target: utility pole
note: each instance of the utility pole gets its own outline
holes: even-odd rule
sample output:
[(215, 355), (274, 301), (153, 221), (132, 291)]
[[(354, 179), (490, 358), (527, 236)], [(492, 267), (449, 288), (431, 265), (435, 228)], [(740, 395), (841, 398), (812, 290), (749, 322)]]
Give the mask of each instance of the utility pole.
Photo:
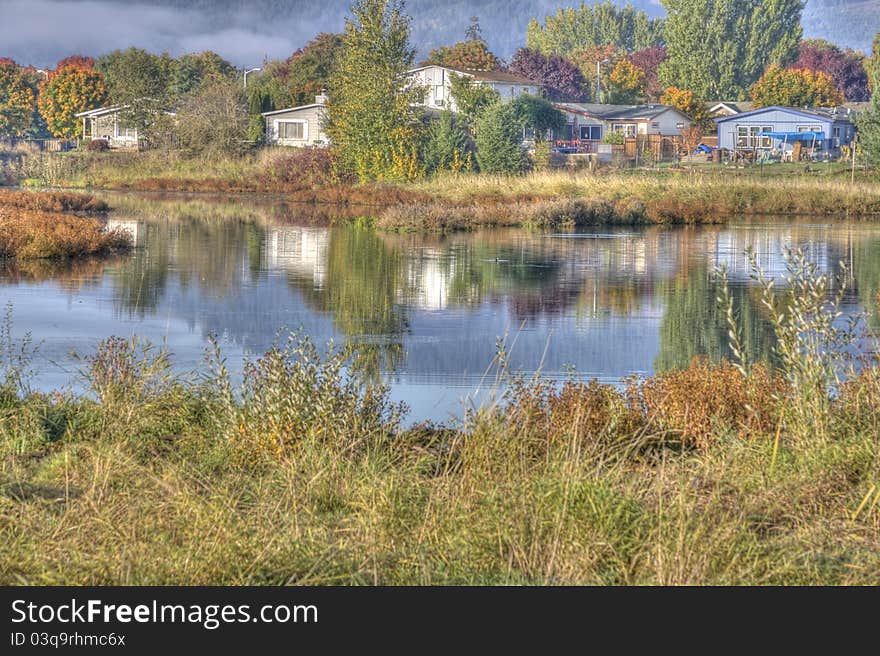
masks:
[(852, 154), (851, 179), (851, 186), (854, 186), (855, 180), (856, 155), (857, 149), (857, 144), (858, 136), (857, 134), (853, 136), (853, 140), (851, 144)]
[(249, 73), (261, 71), (261, 68), (254, 68), (246, 70), (245, 69), (244, 76), (244, 87), (246, 90), (247, 84), (247, 77)]
[(606, 59), (596, 62), (597, 68), (596, 93), (596, 103), (601, 103), (601, 86), (600, 82), (601, 76), (601, 65), (606, 64), (610, 62), (610, 60), (606, 58)]

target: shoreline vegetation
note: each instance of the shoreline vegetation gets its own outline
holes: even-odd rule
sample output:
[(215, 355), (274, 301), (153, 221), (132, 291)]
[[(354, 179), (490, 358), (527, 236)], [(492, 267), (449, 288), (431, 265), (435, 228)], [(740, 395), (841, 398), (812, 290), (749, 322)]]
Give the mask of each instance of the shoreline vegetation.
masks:
[(106, 204), (90, 195), (59, 192), (43, 192), (35, 193), (0, 189), (0, 260), (58, 260), (112, 255), (128, 251), (132, 246), (131, 236), (123, 230), (107, 230), (103, 221), (93, 217), (107, 212), (109, 208)]
[(743, 171), (701, 167), (631, 170), (548, 170), (521, 175), (447, 174), (412, 182), (360, 184), (338, 179), (332, 171), (332, 158), (326, 154), (276, 149), (252, 156), (194, 159), (167, 152), (123, 153), (71, 153), (30, 155), (42, 164), (22, 165), (16, 180), (25, 184), (92, 190), (146, 191), (280, 194), (290, 202), (341, 209), (340, 215), (351, 216), (350, 208), (358, 208), (381, 229), (396, 231), (447, 231), (494, 227), (566, 228), (589, 225), (722, 223), (735, 217), (815, 215), (861, 219), (880, 219), (880, 180), (862, 171), (853, 186), (846, 168), (835, 164), (819, 164), (808, 174), (802, 166)]
[(612, 385), (573, 380), (561, 385), (508, 372), (503, 346), (495, 359), (497, 402), (469, 410), (458, 425), (404, 425), (405, 407), (391, 402), (387, 387), (362, 380), (349, 365), (356, 351), (321, 349), (297, 334), (249, 362), (240, 385), (232, 382), (218, 344), (211, 339), (202, 371), (174, 374), (169, 354), (140, 341), (109, 338), (82, 361), (82, 392), (36, 393), (29, 388), (30, 342), (12, 338), (11, 307), (2, 333), (0, 406), (0, 584), (193, 584), (448, 584), (879, 585), (880, 579), (880, 367), (871, 359), (841, 382), (837, 377), (854, 337), (833, 324), (843, 294), (796, 253), (784, 294), (762, 277), (762, 299), (777, 331), (779, 364), (772, 369), (742, 360), (735, 316), (729, 304), (734, 361), (695, 359), (690, 366)]

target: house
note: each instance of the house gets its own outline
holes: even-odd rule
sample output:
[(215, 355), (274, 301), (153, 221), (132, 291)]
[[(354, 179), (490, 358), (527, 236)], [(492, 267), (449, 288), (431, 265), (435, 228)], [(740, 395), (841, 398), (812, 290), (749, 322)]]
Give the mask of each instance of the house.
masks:
[(75, 117), (81, 119), (83, 123), (83, 138), (89, 140), (105, 140), (111, 148), (129, 148), (136, 149), (138, 145), (138, 129), (133, 127), (127, 127), (120, 117), (120, 112), (129, 106), (113, 106), (98, 108), (75, 114)]
[(743, 101), (725, 101), (721, 102), (711, 101), (705, 103), (709, 116), (716, 117), (730, 116), (750, 111), (754, 108), (754, 103)]
[(312, 146), (325, 146), (330, 142), (324, 131), (324, 126), (326, 119), (326, 96), (322, 94), (315, 97), (315, 103), (302, 106), (283, 109), (261, 113), (266, 122), (266, 141), (268, 145), (303, 147)]
[[(75, 117), (83, 121), (83, 138), (87, 140), (105, 140), (111, 149), (138, 149), (140, 145), (140, 136), (136, 127), (130, 127), (126, 125), (123, 115), (124, 110), (129, 109), (131, 105), (120, 105), (93, 109), (75, 114)], [(166, 115), (172, 117), (177, 116), (173, 111), (161, 110)]]
[(784, 157), (792, 152), (795, 143), (801, 143), (817, 154), (836, 155), (841, 147), (851, 143), (855, 135), (854, 112), (846, 108), (799, 108), (773, 106), (721, 117), (715, 119), (718, 132), (718, 147), (731, 152), (750, 151), (755, 154), (777, 152)]
[(489, 87), (498, 93), (502, 101), (507, 102), (523, 95), (539, 95), (542, 85), (532, 80), (506, 72), (490, 71), (470, 71), (435, 65), (429, 65), (411, 70), (407, 74), (415, 85), (425, 87), (427, 91), (424, 106), (430, 110), (441, 110), (448, 109), (455, 112), (457, 108), (452, 94), (452, 77), (456, 75), (470, 79), (473, 84)]
[(555, 135), (558, 140), (576, 146), (579, 152), (597, 152), (597, 146), (608, 133), (618, 133), (630, 138), (646, 136), (679, 138), (683, 129), (692, 123), (693, 119), (674, 107), (656, 104), (650, 105), (618, 105), (579, 103), (553, 103), (565, 115), (567, 123), (563, 135)]

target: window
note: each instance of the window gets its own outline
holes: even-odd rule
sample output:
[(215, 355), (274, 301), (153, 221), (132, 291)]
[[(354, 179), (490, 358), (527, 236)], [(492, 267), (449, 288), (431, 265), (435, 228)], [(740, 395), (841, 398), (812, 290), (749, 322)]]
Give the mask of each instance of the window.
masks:
[(116, 137), (119, 139), (135, 139), (137, 136), (137, 132), (135, 128), (132, 128), (120, 125), (117, 121), (116, 128)]
[(771, 137), (759, 137), (758, 135), (763, 132), (773, 132), (773, 126), (746, 126), (738, 125), (737, 130), (736, 147), (745, 149), (756, 148), (771, 148), (772, 142)]
[(637, 132), (637, 126), (634, 124), (612, 124), (612, 131), (618, 133), (622, 133), (626, 137), (635, 137)]
[(597, 141), (601, 140), (601, 126), (580, 126), (580, 135), (581, 140)]
[(278, 139), (302, 140), (306, 139), (306, 121), (279, 121), (275, 124), (277, 125)]
[(811, 126), (798, 126), (797, 131), (800, 132), (822, 132), (823, 130), (822, 126), (813, 125)]

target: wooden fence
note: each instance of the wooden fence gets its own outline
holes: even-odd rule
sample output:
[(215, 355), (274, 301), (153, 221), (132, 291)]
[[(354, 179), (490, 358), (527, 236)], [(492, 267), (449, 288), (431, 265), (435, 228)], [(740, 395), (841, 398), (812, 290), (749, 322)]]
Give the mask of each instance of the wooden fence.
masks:
[(37, 139), (15, 138), (4, 138), (0, 140), (0, 150), (5, 150), (9, 151), (18, 149), (29, 150), (33, 150), (43, 152), (61, 152), (76, 149), (80, 142), (76, 139), (67, 140), (61, 139)]

